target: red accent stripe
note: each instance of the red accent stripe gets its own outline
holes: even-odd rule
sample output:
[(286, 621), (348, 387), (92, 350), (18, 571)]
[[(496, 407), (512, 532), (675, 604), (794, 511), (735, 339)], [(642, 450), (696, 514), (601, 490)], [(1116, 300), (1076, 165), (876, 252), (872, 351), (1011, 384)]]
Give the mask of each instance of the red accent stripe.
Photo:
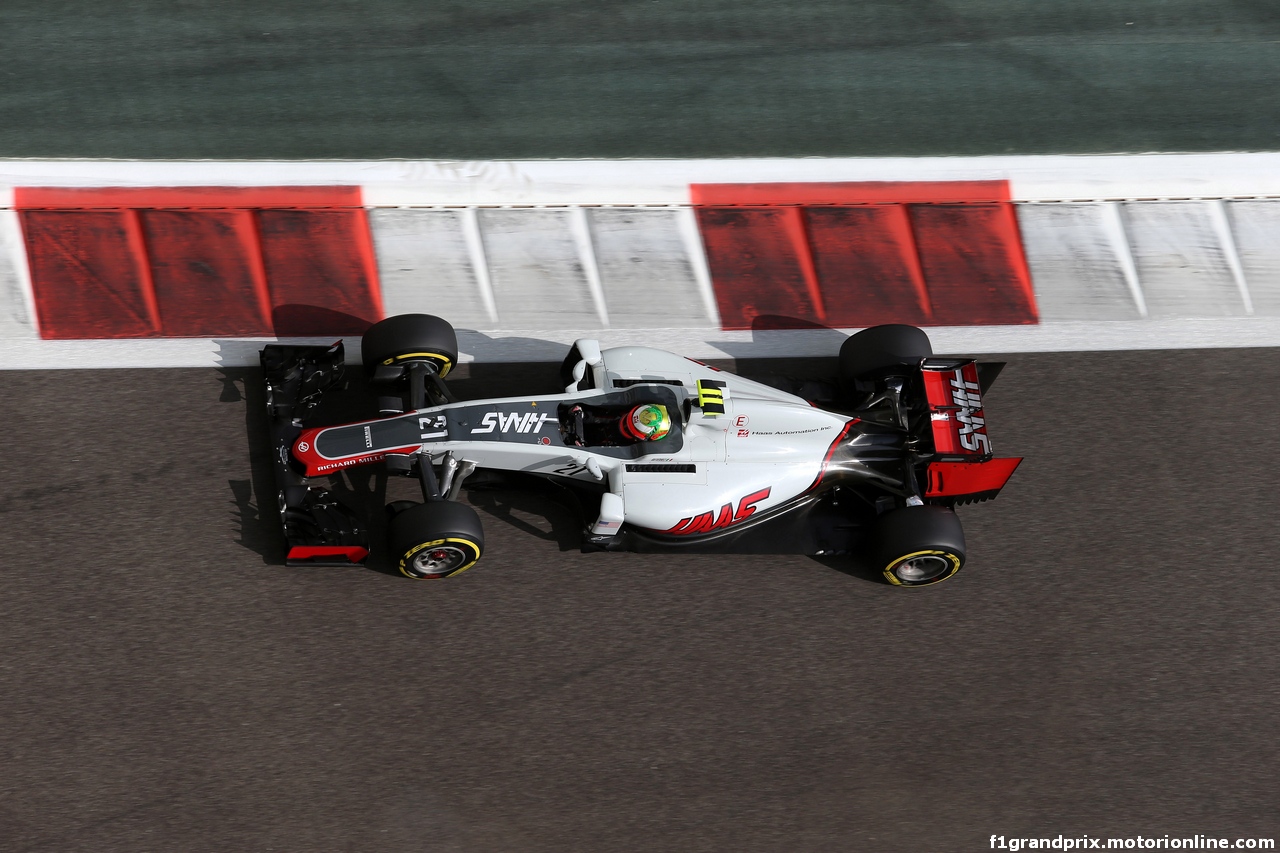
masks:
[(697, 205), (829, 205), (930, 202), (1008, 202), (1012, 198), (1007, 180), (991, 181), (897, 182), (797, 182), (718, 184), (695, 184), (690, 187), (692, 204)]
[(248, 249), (246, 257), (254, 287), (257, 304), (262, 317), (269, 323), (272, 316), (272, 299), (264, 259), (262, 238), (258, 228), (256, 212), (251, 211), (241, 211), (241, 232), (244, 246)]
[(14, 202), (17, 209), (188, 208), (237, 208), (242, 209), (308, 207), (313, 208), (362, 207), (361, 188), (353, 186), (231, 187), (193, 186), (189, 187), (18, 187), (14, 189)]
[(783, 224), (792, 244), (806, 288), (807, 294), (813, 306), (815, 317), (821, 322), (826, 322), (827, 316), (814, 259), (814, 255), (809, 234), (804, 209), (797, 207), (788, 207), (783, 209)]
[(723, 329), (750, 329), (759, 317), (765, 317), (764, 326), (770, 328), (778, 326), (772, 317), (785, 316), (813, 323), (820, 321), (798, 258), (798, 246), (785, 229), (789, 211), (777, 208), (704, 208), (696, 210), (713, 279)]
[(997, 458), (981, 462), (931, 462), (927, 468), (927, 485), (925, 497), (959, 497), (999, 491), (1006, 483), (1023, 458)]
[(867, 205), (863, 206), (812, 208), (806, 209), (818, 277), (827, 284), (825, 291), (829, 322), (838, 327), (862, 327), (893, 322), (923, 325), (931, 321), (930, 303), (906, 209), (900, 205)]
[(376, 268), (372, 263), (372, 250), (361, 244), (368, 241), (368, 224), (364, 210), (262, 210), (256, 215), (262, 242), (262, 257), (271, 292), (274, 332), (283, 336), (360, 334), (382, 315), (376, 293)]
[(270, 328), (269, 303), (263, 305), (266, 286), (253, 245), (257, 238), (250, 211), (202, 211), (146, 210), (140, 212), (147, 245), (162, 333), (167, 336), (236, 334), (253, 335)]
[(14, 190), (29, 257), (39, 325), (43, 338), (127, 338), (157, 336), (343, 335), (360, 333), (383, 315), (372, 236), (357, 187), (28, 188)]
[(1004, 218), (1002, 223), (997, 223), (1004, 235), (1004, 244), (1014, 278), (1024, 294), (1033, 322), (1038, 323), (1038, 310), (1036, 306), (1034, 287), (1021, 236), (1021, 230), (1015, 206), (1011, 203), (998, 206)]
[[(137, 264), (140, 290), (151, 326), (158, 330), (161, 326), (160, 317), (150, 264), (143, 261)], [(128, 250), (134, 258), (143, 259), (147, 257), (146, 241), (143, 235), (138, 210), (123, 211), (123, 219)]]
[(20, 215), (27, 251), (41, 336), (46, 339), (102, 338), (134, 338), (155, 336), (158, 332), (143, 291), (147, 286), (138, 256), (131, 251), (127, 214), (121, 211), (24, 211)]
[(294, 546), (288, 552), (286, 560), (304, 560), (319, 557), (343, 556), (354, 563), (362, 562), (369, 553), (366, 548), (359, 546)]
[(824, 457), (820, 471), (814, 481), (805, 491), (811, 491), (816, 488), (820, 484), (824, 477), (831, 459), (838, 445), (845, 437), (853, 425), (860, 422), (861, 418), (854, 418), (847, 422), (839, 434), (829, 447)]
[(802, 328), (815, 326), (864, 327), (890, 321), (922, 325), (1023, 324), (1038, 322), (1033, 289), (1007, 181), (910, 182), (707, 184), (690, 186), (724, 329)]
[(970, 205), (913, 205), (909, 210), (933, 310), (933, 323), (943, 325), (1028, 324), (1037, 322), (1033, 291), (1020, 244), (1020, 238), (1006, 205), (974, 204)]

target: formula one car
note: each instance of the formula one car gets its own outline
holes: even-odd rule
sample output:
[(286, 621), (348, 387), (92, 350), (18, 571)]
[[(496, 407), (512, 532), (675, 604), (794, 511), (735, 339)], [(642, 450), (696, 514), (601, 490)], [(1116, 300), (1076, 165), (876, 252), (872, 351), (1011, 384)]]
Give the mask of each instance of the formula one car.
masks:
[(260, 352), (268, 390), (271, 442), (289, 565), (343, 565), (360, 563), (369, 552), (367, 529), (316, 480), (358, 465), (384, 463), (390, 473), (418, 478), (424, 502), (397, 502), (388, 506), (391, 558), (406, 577), (426, 579), (453, 576), (480, 560), (484, 538), (478, 514), (458, 498), (473, 472), (504, 472), (558, 482), (583, 498), (583, 550), (864, 555), (896, 586), (930, 585), (954, 575), (965, 561), (964, 536), (953, 506), (995, 497), (1021, 460), (993, 457), (981, 399), (1004, 364), (935, 356), (923, 330), (903, 325), (873, 326), (846, 339), (839, 353), (839, 384), (797, 383), (790, 389), (753, 381), (656, 348), (629, 346), (602, 350), (596, 340), (577, 340), (561, 367), (562, 393), (458, 402), (444, 381), (459, 360), (456, 334), (446, 320), (428, 315), (400, 315), (375, 323), (362, 338), (362, 360), (370, 380), (400, 393), (380, 398), (380, 416), (357, 423), (320, 427), (306, 422), (322, 395), (341, 385), (344, 348), (270, 345)]

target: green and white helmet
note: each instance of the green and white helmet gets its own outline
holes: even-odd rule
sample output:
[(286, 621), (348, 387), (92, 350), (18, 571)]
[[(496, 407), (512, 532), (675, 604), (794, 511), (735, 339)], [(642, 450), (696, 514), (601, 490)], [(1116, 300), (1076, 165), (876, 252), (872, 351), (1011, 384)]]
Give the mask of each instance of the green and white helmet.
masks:
[(622, 418), (620, 429), (624, 436), (631, 439), (644, 441), (661, 439), (669, 433), (671, 428), (671, 419), (665, 406), (657, 404), (643, 404), (635, 407)]

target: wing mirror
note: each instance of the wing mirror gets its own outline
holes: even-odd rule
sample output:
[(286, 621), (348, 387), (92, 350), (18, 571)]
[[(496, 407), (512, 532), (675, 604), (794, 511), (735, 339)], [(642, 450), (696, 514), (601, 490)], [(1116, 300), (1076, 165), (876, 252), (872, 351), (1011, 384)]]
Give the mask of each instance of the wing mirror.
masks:
[(602, 354), (598, 340), (588, 339), (578, 339), (574, 344), (583, 360), (589, 365), (594, 367), (600, 365), (603, 361)]
[(588, 388), (594, 387), (594, 374), (588, 379), (588, 367), (596, 367), (603, 364), (603, 358), (598, 341), (590, 339), (578, 339), (574, 344), (571, 353), (576, 351), (580, 358), (574, 365), (571, 372), (572, 380), (571, 384), (566, 387), (565, 391), (571, 393)]

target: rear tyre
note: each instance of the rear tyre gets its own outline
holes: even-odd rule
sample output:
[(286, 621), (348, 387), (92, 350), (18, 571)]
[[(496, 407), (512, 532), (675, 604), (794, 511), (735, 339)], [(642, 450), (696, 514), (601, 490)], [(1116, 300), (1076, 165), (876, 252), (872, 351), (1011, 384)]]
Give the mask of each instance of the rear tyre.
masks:
[(963, 565), (965, 558), (965, 543), (962, 526), (954, 511), (943, 506), (924, 505), (906, 507), (887, 512), (878, 518), (873, 554), (877, 566), (890, 584), (906, 587), (921, 587), (938, 583), (954, 575)]
[(483, 553), (483, 533), (479, 517), (471, 506), (449, 501), (431, 501), (401, 510), (390, 520), (388, 537), (393, 559), (402, 575), (414, 579), (437, 579), (455, 575), (473, 566)]
[(382, 374), (394, 378), (403, 372), (385, 369), (401, 367), (413, 361), (427, 361), (433, 363), (441, 377), (446, 376), (458, 360), (458, 348), (456, 334), (452, 326), (440, 317), (422, 314), (405, 314), (387, 318), (372, 325), (362, 337), (362, 361), (369, 376)]
[(852, 335), (843, 342), (839, 354), (839, 375), (847, 390), (851, 391), (856, 380), (874, 380), (893, 373), (899, 368), (914, 368), (923, 359), (933, 354), (928, 335), (921, 328), (899, 324), (888, 324), (871, 327)]

